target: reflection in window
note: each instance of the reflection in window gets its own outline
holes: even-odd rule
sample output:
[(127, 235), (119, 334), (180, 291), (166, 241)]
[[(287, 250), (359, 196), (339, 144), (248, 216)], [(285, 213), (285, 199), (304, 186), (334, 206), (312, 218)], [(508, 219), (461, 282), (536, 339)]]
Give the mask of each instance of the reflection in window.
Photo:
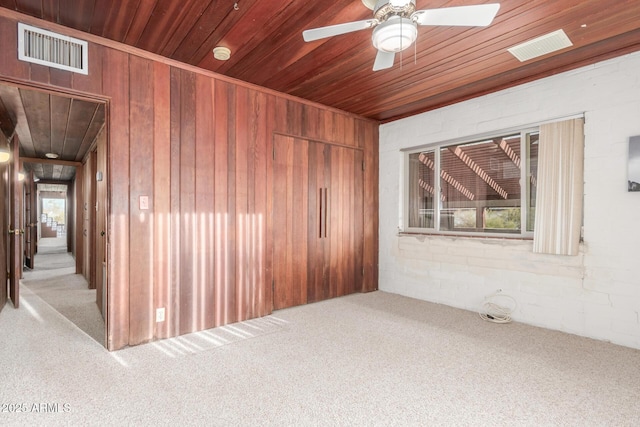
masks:
[[(522, 222), (526, 221), (526, 232), (532, 231), (535, 205), (535, 189), (537, 165), (537, 131), (527, 131), (453, 145), (445, 145), (428, 150), (408, 154), (408, 228), (436, 228), (439, 222), (439, 231), (453, 231), (495, 233), (522, 233)], [(521, 181), (526, 181), (522, 187)]]

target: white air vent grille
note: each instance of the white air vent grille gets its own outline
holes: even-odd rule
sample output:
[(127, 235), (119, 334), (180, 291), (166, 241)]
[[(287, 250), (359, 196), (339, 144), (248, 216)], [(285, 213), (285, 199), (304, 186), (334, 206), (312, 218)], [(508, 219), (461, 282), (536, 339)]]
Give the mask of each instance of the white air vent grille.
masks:
[(573, 45), (569, 38), (563, 30), (558, 30), (553, 32), (528, 41), (510, 48), (507, 50), (512, 54), (520, 61), (522, 62), (560, 50), (569, 47)]
[(88, 74), (88, 43), (84, 41), (51, 32), (24, 24), (18, 23), (18, 55), (19, 59), (25, 61), (60, 69), (84, 74)]

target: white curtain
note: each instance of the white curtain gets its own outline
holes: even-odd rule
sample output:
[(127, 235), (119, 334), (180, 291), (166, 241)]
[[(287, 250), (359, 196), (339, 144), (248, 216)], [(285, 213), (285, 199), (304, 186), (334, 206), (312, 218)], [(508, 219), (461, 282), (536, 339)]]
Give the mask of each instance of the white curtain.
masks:
[(579, 250), (583, 200), (584, 131), (583, 118), (540, 125), (535, 221), (533, 252), (566, 255), (577, 255)]

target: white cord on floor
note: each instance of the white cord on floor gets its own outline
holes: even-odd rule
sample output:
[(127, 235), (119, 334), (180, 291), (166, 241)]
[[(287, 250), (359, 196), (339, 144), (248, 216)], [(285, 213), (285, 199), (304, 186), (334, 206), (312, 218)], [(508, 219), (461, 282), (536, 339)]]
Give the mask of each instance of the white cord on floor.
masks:
[[(495, 323), (508, 323), (512, 321), (511, 314), (517, 306), (517, 304), (514, 298), (508, 295), (504, 294), (503, 295), (500, 290), (495, 293), (485, 298), (484, 302), (479, 313), (480, 317), (484, 320)], [(513, 308), (508, 307), (496, 304), (494, 301), (499, 298), (505, 298), (511, 300)]]

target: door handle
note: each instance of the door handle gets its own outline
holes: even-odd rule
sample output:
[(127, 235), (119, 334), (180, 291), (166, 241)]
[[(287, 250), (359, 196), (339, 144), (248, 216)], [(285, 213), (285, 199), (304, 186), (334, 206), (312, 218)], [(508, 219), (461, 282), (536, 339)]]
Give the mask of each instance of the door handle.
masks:
[(328, 206), (329, 208), (328, 201), (328, 188), (324, 188), (324, 207), (325, 205), (324, 214), (324, 235), (325, 239), (327, 237), (328, 219), (327, 220), (328, 214)]
[(24, 230), (20, 229), (9, 229), (8, 232), (9, 235), (22, 235), (24, 234)]
[(319, 238), (323, 237), (322, 233), (323, 227), (323, 223), (324, 213), (323, 209), (324, 205), (323, 200), (323, 190), (321, 187), (319, 190), (319, 218), (318, 216), (319, 222)]
[(100, 235), (103, 237), (103, 235), (104, 237), (106, 233), (104, 232), (106, 231), (101, 231)]

